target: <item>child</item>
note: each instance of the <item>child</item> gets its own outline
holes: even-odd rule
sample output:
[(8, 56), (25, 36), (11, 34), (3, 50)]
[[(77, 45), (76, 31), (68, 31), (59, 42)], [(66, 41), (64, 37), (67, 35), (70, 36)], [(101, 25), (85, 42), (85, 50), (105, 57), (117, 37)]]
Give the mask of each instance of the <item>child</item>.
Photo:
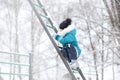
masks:
[(78, 44), (75, 34), (76, 36), (76, 30), (73, 24), (70, 23), (72, 22), (70, 18), (68, 18), (62, 22), (59, 27), (59, 30), (56, 36), (55, 37), (56, 40), (60, 42), (63, 46), (63, 48), (67, 46), (66, 45), (68, 46), (66, 47), (73, 46), (73, 48), (70, 48), (70, 52), (67, 48), (67, 52), (68, 56), (66, 56), (68, 59), (68, 63), (69, 61), (71, 65), (72, 64), (76, 62), (77, 62), (77, 58), (80, 56), (81, 50), (78, 45)]

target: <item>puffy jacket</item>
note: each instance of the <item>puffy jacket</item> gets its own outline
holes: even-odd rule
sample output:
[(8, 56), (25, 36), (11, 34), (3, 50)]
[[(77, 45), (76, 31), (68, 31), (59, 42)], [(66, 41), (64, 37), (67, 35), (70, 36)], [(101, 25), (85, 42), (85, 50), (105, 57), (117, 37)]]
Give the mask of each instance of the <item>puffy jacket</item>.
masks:
[(58, 32), (58, 33), (55, 37), (56, 40), (60, 42), (63, 46), (63, 47), (67, 44), (71, 44), (76, 48), (77, 52), (77, 56), (79, 57), (81, 53), (81, 50), (78, 44), (78, 42), (75, 35), (76, 35), (76, 29), (72, 26), (74, 25), (71, 25), (69, 26), (64, 30), (60, 32)]

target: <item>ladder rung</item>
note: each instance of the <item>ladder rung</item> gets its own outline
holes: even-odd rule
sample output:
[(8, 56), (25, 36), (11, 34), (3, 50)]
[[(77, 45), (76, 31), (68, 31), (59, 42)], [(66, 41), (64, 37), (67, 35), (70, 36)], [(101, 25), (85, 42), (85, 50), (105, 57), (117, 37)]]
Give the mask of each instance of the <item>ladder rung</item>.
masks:
[(25, 74), (15, 73), (8, 73), (0, 72), (0, 74), (9, 75), (18, 75), (25, 76), (29, 76), (29, 74)]
[(42, 9), (43, 8), (45, 7), (42, 6), (37, 4), (33, 4), (36, 6)]
[(31, 66), (28, 64), (19, 63), (7, 62), (0, 62), (0, 64), (10, 64), (23, 66)]
[(50, 17), (40, 14), (40, 16), (41, 16), (48, 19)]
[(48, 27), (54, 29), (54, 27), (47, 24), (45, 25)]

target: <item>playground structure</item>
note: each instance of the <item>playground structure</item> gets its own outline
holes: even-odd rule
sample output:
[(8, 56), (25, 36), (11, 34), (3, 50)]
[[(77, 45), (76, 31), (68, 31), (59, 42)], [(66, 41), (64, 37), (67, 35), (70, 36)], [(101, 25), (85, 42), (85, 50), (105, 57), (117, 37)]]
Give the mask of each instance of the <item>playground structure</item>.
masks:
[[(3, 55), (1, 54), (8, 56), (18, 56), (23, 58), (24, 59), (28, 58), (27, 59), (27, 63), (23, 62), (19, 63), (14, 61), (10, 62), (6, 61), (8, 60), (7, 57), (5, 61), (0, 61), (0, 63), (2, 66), (0, 68), (1, 68), (0, 72), (0, 75), (7, 75), (14, 76), (12, 75), (17, 76), (21, 76), (19, 77), (23, 76), (27, 77), (28, 80), (30, 80), (30, 77), (29, 79), (31, 72), (30, 73), (31, 69), (30, 71), (31, 67), (31, 54), (26, 54), (16, 53), (4, 52), (0, 52), (0, 55)], [(10, 73), (14, 71), (8, 72), (8, 71), (6, 68), (6, 66), (15, 66), (13, 67), (18, 66), (15, 68), (19, 69), (17, 68), (21, 67), (25, 68), (26, 66), (27, 70), (26, 72), (25, 70), (26, 73)], [(5, 70), (3, 71), (5, 72), (1, 71), (2, 69), (6, 69), (7, 70)], [(9, 69), (9, 71), (10, 71), (10, 70)], [(21, 72), (22, 72), (22, 71), (21, 70)], [(2, 78), (2, 77), (1, 76), (1, 78)], [(7, 78), (8, 78), (8, 77), (7, 76)], [(24, 72), (24, 71), (23, 71), (23, 72)]]

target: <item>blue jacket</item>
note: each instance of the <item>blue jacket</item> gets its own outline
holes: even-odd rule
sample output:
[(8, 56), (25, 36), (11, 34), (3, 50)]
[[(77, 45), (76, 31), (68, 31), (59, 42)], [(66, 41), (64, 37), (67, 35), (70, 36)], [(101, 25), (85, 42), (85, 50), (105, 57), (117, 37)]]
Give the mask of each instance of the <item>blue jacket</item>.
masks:
[(60, 42), (63, 46), (64, 48), (65, 44), (71, 43), (69, 44), (71, 44), (76, 48), (77, 52), (77, 56), (79, 57), (81, 53), (81, 50), (79, 46), (78, 47), (78, 43), (75, 35), (76, 35), (76, 29), (75, 28), (70, 31), (71, 32), (66, 33), (63, 37), (58, 34), (55, 36), (55, 39)]

